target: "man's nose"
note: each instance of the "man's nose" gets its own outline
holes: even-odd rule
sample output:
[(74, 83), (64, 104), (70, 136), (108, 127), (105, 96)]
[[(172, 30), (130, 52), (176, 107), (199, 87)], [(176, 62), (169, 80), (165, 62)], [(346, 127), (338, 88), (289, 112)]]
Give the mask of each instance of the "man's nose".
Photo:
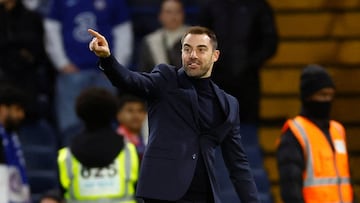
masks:
[(197, 54), (195, 50), (192, 50), (190, 56), (192, 58), (197, 58)]

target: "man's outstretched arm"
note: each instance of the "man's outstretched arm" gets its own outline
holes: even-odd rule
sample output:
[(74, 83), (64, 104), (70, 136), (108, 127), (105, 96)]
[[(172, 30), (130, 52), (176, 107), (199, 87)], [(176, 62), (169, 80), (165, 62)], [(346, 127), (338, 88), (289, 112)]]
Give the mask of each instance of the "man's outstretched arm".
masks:
[(100, 59), (100, 68), (107, 76), (114, 86), (120, 89), (143, 96), (156, 96), (160, 92), (161, 88), (166, 86), (167, 79), (164, 75), (164, 71), (166, 70), (165, 66), (157, 66), (151, 74), (144, 73), (140, 73), (131, 71), (120, 64), (118, 62), (112, 55), (110, 51), (109, 45), (105, 37), (99, 33), (89, 28), (88, 31), (93, 37), (92, 41), (89, 44), (89, 49), (97, 55)]

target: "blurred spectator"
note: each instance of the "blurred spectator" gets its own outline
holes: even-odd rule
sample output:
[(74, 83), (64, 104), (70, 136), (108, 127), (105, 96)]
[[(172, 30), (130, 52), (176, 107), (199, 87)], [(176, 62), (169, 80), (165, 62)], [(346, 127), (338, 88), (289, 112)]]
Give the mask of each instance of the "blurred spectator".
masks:
[(268, 3), (264, 0), (211, 0), (204, 5), (200, 12), (200, 24), (214, 30), (219, 40), (219, 48), (222, 52), (219, 61), (215, 65), (213, 77), (216, 83), (220, 85), (224, 90), (237, 98), (240, 105), (240, 119), (243, 124), (257, 124), (259, 117), (259, 104), (260, 94), (259, 73), (260, 69), (266, 60), (270, 58), (276, 51), (278, 41), (276, 28), (274, 23), (273, 12)]
[(140, 71), (151, 72), (151, 71), (155, 65), (162, 63), (173, 65), (178, 68), (182, 67), (181, 60), (181, 44), (180, 39), (188, 27), (184, 24), (184, 19), (185, 15), (183, 5), (180, 0), (164, 0), (161, 5), (160, 13), (158, 17), (162, 27), (152, 33), (148, 34), (144, 39), (141, 46), (140, 50), (138, 66)]
[(145, 101), (138, 97), (131, 95), (122, 95), (120, 99), (119, 104), (117, 115), (117, 119), (120, 124), (117, 130), (118, 134), (124, 136), (125, 140), (135, 145), (140, 159), (141, 159), (144, 153), (145, 147), (144, 139), (142, 133), (142, 127), (145, 120), (147, 118), (146, 115), (147, 114)]
[(23, 203), (30, 202), (30, 191), (25, 169), (25, 163), (19, 140), (17, 135), (17, 131), (21, 122), (25, 117), (24, 106), (24, 97), (23, 93), (11, 86), (1, 85), (0, 90), (0, 144), (0, 202), (5, 203)]
[(302, 71), (300, 89), (302, 108), (299, 116), (289, 120), (284, 125), (277, 152), (277, 157), (280, 180), (281, 197), (284, 203), (327, 202), (353, 202), (353, 193), (350, 178), (348, 155), (346, 148), (345, 128), (338, 122), (330, 120), (331, 105), (334, 99), (335, 89), (334, 83), (326, 71), (322, 67), (315, 65), (310, 65)]
[(60, 181), (65, 193), (65, 199), (70, 202), (86, 202), (90, 200), (95, 202), (99, 200), (113, 202), (135, 203), (135, 183), (138, 178), (138, 158), (135, 146), (128, 142), (124, 142), (123, 137), (119, 136), (112, 127), (112, 122), (115, 118), (117, 108), (116, 97), (106, 90), (97, 88), (91, 88), (81, 93), (76, 102), (76, 112), (79, 117), (85, 124), (85, 130), (73, 138), (69, 147), (64, 148), (59, 151), (58, 161), (60, 177)]
[(51, 190), (47, 192), (40, 198), (40, 199), (39, 203), (65, 203), (65, 202), (60, 192), (60, 191), (55, 190)]
[(29, 9), (37, 12), (45, 16), (48, 11), (49, 3), (52, 1), (50, 0), (22, 0), (23, 4), (24, 2), (25, 7)]
[[(47, 94), (50, 88), (48, 89), (49, 83), (49, 76), (43, 77), (48, 65), (43, 42), (44, 31), (41, 17), (37, 14), (26, 9), (23, 5), (21, 0), (4, 0), (0, 2), (0, 36), (0, 81), (5, 81), (13, 84), (26, 92), (27, 99), (29, 100), (29, 106), (27, 109), (27, 118), (31, 118), (39, 116), (40, 107), (39, 107), (41, 102), (46, 102), (48, 98)], [(43, 109), (44, 105), (41, 105)]]
[(112, 86), (101, 72), (95, 69), (96, 65), (97, 59), (92, 53), (88, 51), (88, 43), (92, 38), (87, 32), (88, 27), (101, 31), (114, 45), (114, 56), (123, 64), (128, 65), (131, 57), (132, 47), (132, 26), (129, 17), (129, 12), (125, 0), (95, 0), (91, 1), (69, 0), (53, 0), (50, 9), (48, 17), (45, 21), (46, 35), (46, 48), (49, 55), (56, 68), (59, 72), (56, 85), (56, 110), (58, 126), (61, 133), (80, 122), (74, 111), (75, 99), (83, 89), (93, 86), (105, 87), (111, 90)]

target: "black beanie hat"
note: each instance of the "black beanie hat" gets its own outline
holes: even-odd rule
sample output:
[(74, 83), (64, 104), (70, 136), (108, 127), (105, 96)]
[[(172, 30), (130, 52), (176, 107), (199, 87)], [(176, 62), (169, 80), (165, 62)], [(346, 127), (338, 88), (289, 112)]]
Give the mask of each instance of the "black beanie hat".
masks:
[(306, 66), (303, 70), (301, 76), (300, 84), (300, 88), (301, 100), (303, 101), (310, 96), (319, 90), (323, 88), (325, 88), (330, 87), (335, 88), (335, 86), (330, 76), (324, 68), (320, 66), (315, 64), (313, 64)]

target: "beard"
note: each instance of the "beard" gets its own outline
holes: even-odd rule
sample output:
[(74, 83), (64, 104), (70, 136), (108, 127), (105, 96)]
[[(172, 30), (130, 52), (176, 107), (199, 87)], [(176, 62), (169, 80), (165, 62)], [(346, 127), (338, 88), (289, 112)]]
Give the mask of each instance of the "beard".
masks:
[(9, 115), (5, 120), (5, 122), (4, 126), (6, 131), (9, 132), (14, 132), (18, 131), (20, 127), (21, 121), (18, 120), (10, 117)]
[[(204, 76), (208, 73), (210, 69), (212, 64), (210, 60), (207, 62), (205, 64), (198, 60), (189, 60), (188, 62), (184, 62), (183, 60), (184, 68), (184, 69), (186, 73), (189, 77), (200, 78)], [(197, 66), (196, 68), (192, 68), (192, 66)]]

